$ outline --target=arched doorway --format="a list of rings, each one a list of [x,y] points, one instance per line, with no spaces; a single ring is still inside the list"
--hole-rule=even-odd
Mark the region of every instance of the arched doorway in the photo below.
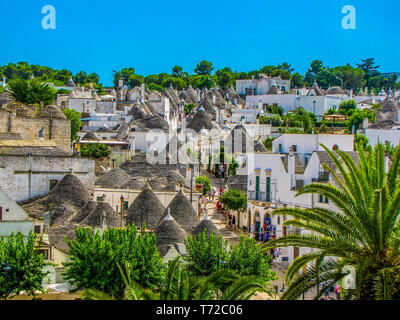
[[[247,218],[247,230],[250,232],[251,223],[252,219],[251,209],[248,209]]]
[[[270,214],[267,210],[264,214],[263,218],[262,231],[262,239],[264,242],[274,238],[276,237],[276,226],[274,225]]]
[[[259,211],[256,211],[254,215],[254,219],[253,223],[254,227],[254,234],[256,239],[259,240],[260,236],[261,222],[261,217]]]

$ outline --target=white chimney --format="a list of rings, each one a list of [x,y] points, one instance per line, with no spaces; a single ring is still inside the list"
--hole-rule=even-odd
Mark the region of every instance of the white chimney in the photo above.
[[[124,83],[123,79],[119,79],[118,82],[118,88],[122,88],[124,84]]]
[[[288,174],[290,178],[291,182],[291,189],[293,189],[296,185],[295,166],[295,154],[292,148],[292,147],[289,148],[288,163]]]
[[[213,94],[212,99],[213,104],[217,103],[216,102],[216,96],[214,95]]]
[[[141,95],[141,102],[145,101],[144,100],[144,97],[145,87],[143,83],[142,83],[140,87]]]

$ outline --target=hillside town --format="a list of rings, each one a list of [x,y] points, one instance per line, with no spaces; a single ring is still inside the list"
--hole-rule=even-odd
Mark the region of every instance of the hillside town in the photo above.
[[[233,256],[253,251],[240,246],[254,246],[254,258],[274,295],[267,294],[261,285],[250,296],[255,300],[294,299],[346,299],[348,294],[337,274],[328,275],[329,266],[325,264],[320,281],[313,276],[314,257],[323,265],[331,258],[342,267],[350,263],[352,250],[367,250],[374,240],[366,225],[352,216],[353,202],[357,212],[377,205],[373,200],[379,190],[386,190],[382,197],[388,196],[397,222],[399,207],[394,205],[399,184],[400,102],[400,87],[397,77],[380,77],[382,86],[377,88],[369,78],[356,84],[336,77],[323,77],[313,62],[308,73],[299,80],[287,64],[239,76],[228,70],[207,71],[210,62],[203,61],[197,65],[196,75],[185,78],[180,67],[174,68],[167,81],[150,80],[125,69],[114,73],[114,86],[102,86],[96,78],[84,74],[67,74],[52,80],[45,80],[32,65],[27,76],[17,72],[24,63],[10,64],[0,69],[2,76],[0,96],[0,238],[1,282],[0,298],[28,299],[35,294],[44,299],[80,299],[95,294],[88,289],[97,289],[117,298],[122,296],[123,290],[96,284],[96,277],[112,263],[114,274],[131,270],[132,277],[143,285],[160,280],[153,274],[138,275],[134,266],[140,263],[161,269],[182,262],[191,273],[206,269],[196,259],[195,248],[208,262],[207,254],[220,241],[221,256],[205,276],[222,269],[224,264],[234,267]],[[10,279],[18,263],[3,259],[7,240],[17,241],[16,234],[22,235],[24,243],[34,242],[43,261],[43,274],[38,287],[17,288]],[[379,188],[363,179],[370,178],[363,170],[373,176],[382,170],[385,187]],[[301,293],[289,281],[308,277],[312,280]],[[371,59],[354,69],[369,72]],[[372,292],[360,290],[352,298],[359,299]],[[392,292],[394,299],[400,295],[399,282]],[[119,261],[113,260],[118,254],[128,258]],[[133,241],[122,242],[132,232]],[[111,239],[120,245],[114,249]],[[367,229],[357,229],[357,222]],[[86,279],[80,279],[78,273],[85,274]],[[85,259],[83,251],[92,253]],[[364,249],[354,248],[358,242]],[[149,249],[153,240],[155,251]],[[228,74],[229,82],[222,81]]]

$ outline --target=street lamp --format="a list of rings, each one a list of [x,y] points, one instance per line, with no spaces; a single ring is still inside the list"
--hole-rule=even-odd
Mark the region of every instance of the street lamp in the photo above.
[[[124,203],[124,198],[122,194],[120,200],[121,201],[121,205],[120,209],[121,215],[121,229],[123,226],[123,219]]]
[[[8,273],[11,269],[11,268],[8,264],[8,262],[6,262],[2,264],[2,268],[5,273],[5,297],[7,300],[8,292],[8,288],[7,284],[8,278]]]

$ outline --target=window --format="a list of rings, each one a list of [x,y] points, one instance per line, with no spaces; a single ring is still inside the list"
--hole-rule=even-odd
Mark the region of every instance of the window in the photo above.
[[[39,225],[35,225],[34,227],[34,231],[35,233],[40,234],[41,232],[41,226]]]
[[[2,221],[2,207],[0,207],[0,221]]]
[[[96,197],[96,199],[97,203],[101,203],[103,198],[104,197],[99,196],[101,197]]]
[[[321,195],[319,195],[319,202],[322,203],[324,202],[324,197]]]
[[[339,150],[339,148],[337,144],[335,144],[332,148],[333,151],[335,151]]]
[[[279,153],[283,153],[283,148],[282,144],[279,144]]]
[[[297,145],[292,145],[291,147],[293,152],[297,152]]]

